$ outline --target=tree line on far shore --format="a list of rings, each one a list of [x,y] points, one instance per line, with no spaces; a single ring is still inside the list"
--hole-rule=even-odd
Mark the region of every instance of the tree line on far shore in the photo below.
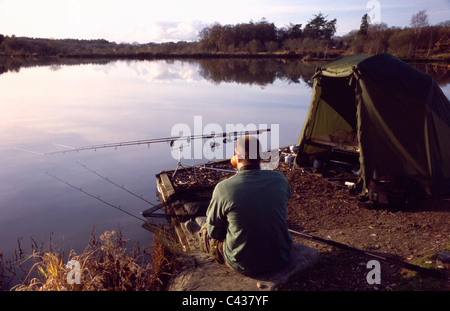
[[[255,22],[242,23],[234,25],[223,25],[215,23],[206,27],[199,32],[198,40],[193,42],[180,41],[176,42],[139,44],[135,43],[115,43],[103,39],[93,40],[63,39],[44,39],[0,35],[0,56],[43,57],[143,57],[215,56],[246,56],[285,55],[312,58],[324,58],[348,54],[376,54],[386,52],[402,58],[443,58],[449,61],[450,49],[450,20],[436,25],[430,25],[426,11],[420,11],[412,16],[410,26],[402,28],[389,26],[383,23],[373,24],[367,14],[362,17],[360,28],[340,37],[335,37],[337,20],[328,18],[321,13],[314,15],[303,28],[301,24],[291,24],[279,28],[265,19]]]

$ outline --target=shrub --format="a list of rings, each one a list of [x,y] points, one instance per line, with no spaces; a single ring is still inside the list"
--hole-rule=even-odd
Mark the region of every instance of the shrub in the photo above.
[[[69,278],[73,276],[72,267],[66,264],[61,251],[39,252],[35,251],[27,259],[35,261],[23,283],[15,286],[11,290],[20,291],[63,291],[67,290],[86,291],[129,291],[152,290],[164,290],[164,282],[176,266],[176,256],[178,252],[178,247],[170,238],[167,233],[162,231],[154,233],[153,245],[150,251],[136,247],[130,252],[126,250],[126,243],[119,232],[112,231],[106,231],[97,239],[91,236],[91,241],[84,251],[79,255],[71,251],[66,262],[74,261],[78,264],[79,282]]]

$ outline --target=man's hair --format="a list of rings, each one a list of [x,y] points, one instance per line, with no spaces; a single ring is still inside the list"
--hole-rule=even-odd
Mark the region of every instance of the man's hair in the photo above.
[[[238,139],[236,143],[236,153],[239,159],[243,160],[245,164],[258,164],[261,162],[260,149],[260,143],[258,139],[254,136],[247,135]]]

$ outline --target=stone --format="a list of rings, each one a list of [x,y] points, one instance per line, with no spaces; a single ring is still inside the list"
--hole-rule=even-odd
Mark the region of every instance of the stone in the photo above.
[[[294,243],[291,250],[291,261],[289,265],[278,271],[268,274],[251,277],[245,276],[235,271],[223,264],[219,264],[207,254],[197,251],[183,253],[180,259],[183,267],[172,276],[166,288],[170,291],[271,291],[288,281],[290,277],[313,266],[320,260],[320,256],[317,250],[299,243]]]

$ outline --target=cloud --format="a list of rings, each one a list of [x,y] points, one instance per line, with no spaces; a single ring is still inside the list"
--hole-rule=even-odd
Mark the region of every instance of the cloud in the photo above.
[[[91,38],[102,38],[120,43],[122,42],[133,43],[131,42],[145,43],[154,42],[159,43],[166,42],[189,41],[196,41],[198,38],[198,33],[207,25],[204,23],[195,19],[195,21],[164,21],[148,22],[142,23],[136,26],[132,26],[128,28],[123,27],[119,30],[101,29],[91,31]]]
[[[198,39],[198,34],[206,25],[205,23],[198,21],[192,21],[188,22],[158,22],[152,23],[150,29],[151,41],[163,42],[172,41],[178,41],[182,40],[189,41],[193,41]]]

